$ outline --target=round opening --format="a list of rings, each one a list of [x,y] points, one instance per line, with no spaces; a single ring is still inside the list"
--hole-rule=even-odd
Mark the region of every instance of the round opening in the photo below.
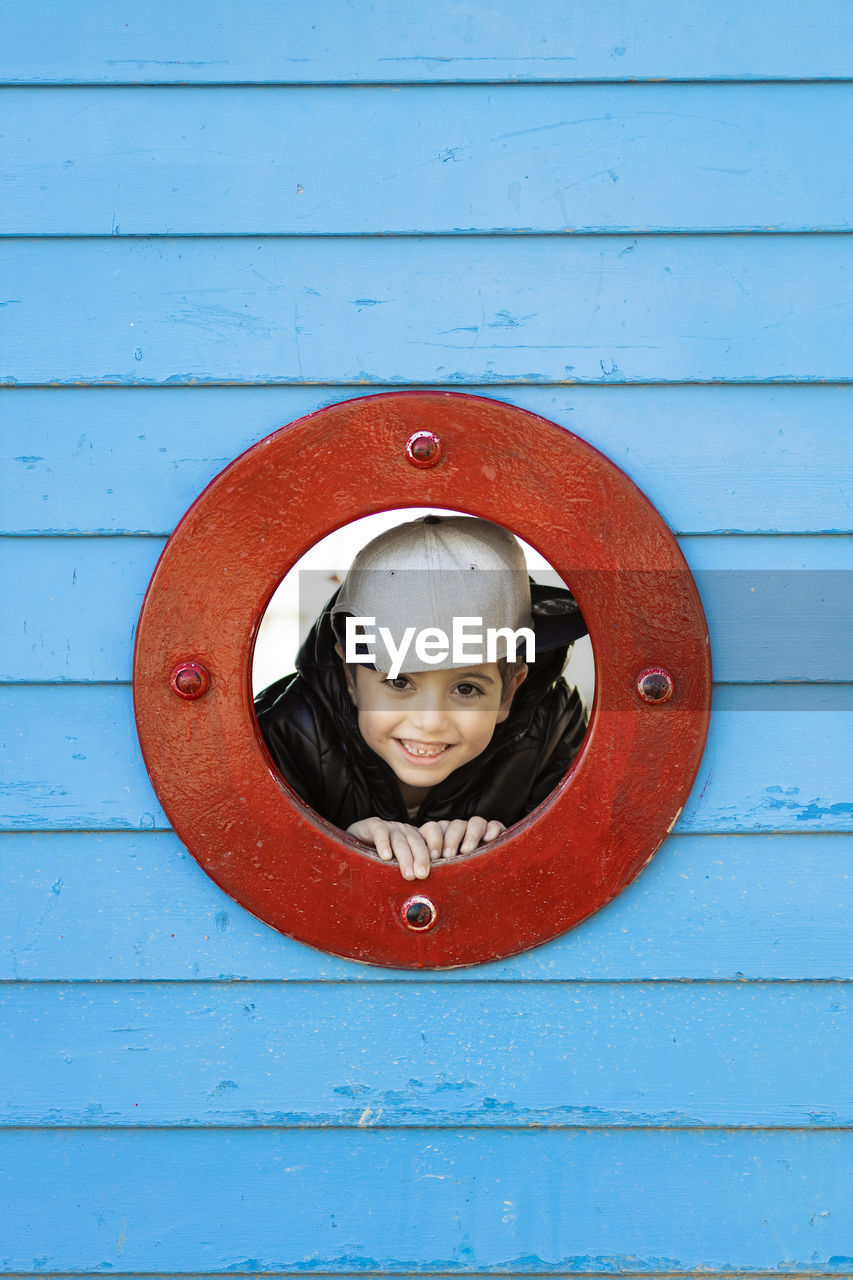
[[[538,551],[509,530],[452,508],[428,507],[387,510],[345,524],[315,544],[281,580],[260,620],[252,661],[252,689],[260,732],[277,771],[309,808],[361,842],[360,851],[398,864],[404,879],[424,879],[446,860],[480,851],[546,799],[568,772],[589,726],[595,683],[592,644],[570,588]],[[524,599],[524,627],[518,631],[516,657],[499,636],[490,643],[488,622],[512,618],[514,582],[500,565],[515,552]],[[360,618],[328,612],[338,598],[358,601]],[[382,648],[382,626],[390,611],[397,628],[389,651]],[[352,651],[341,621],[359,625]],[[397,828],[414,828],[420,839]]]

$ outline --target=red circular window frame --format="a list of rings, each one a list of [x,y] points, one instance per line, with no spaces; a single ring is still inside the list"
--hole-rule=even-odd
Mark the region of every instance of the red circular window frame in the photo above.
[[[546,419],[499,401],[449,392],[399,392],[337,403],[282,428],[241,455],[215,479],[185,515],[160,557],[142,608],[134,658],[134,702],[143,755],[155,790],[180,839],[216,884],[256,917],[299,941],[343,957],[399,968],[453,967],[513,955],[566,931],[614,898],[648,862],[672,828],[695,779],[706,738],[711,702],[711,665],[706,621],[693,579],[669,527],[636,485],[598,450]],[[285,574],[312,545],[339,526],[380,510],[430,506],[459,509],[501,523],[537,548],[571,586],[590,630],[595,657],[595,698],[588,733],[568,775],[540,807],[487,849],[434,867],[428,881],[412,884],[297,799],[270,763],[252,710],[251,669],[254,640],[269,599]],[[412,466],[405,445],[415,431],[435,432],[444,446],[440,461],[428,469]],[[169,680],[177,666],[193,662],[209,672],[210,688],[194,699],[177,696]],[[660,667],[672,677],[673,694],[653,706],[638,697],[636,679],[645,669]],[[416,887],[436,908],[436,924],[428,932],[407,929],[401,909]]]

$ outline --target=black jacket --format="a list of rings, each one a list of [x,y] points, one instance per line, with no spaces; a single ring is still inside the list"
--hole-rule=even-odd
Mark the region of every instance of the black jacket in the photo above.
[[[586,728],[586,714],[578,694],[560,679],[569,642],[587,632],[571,594],[531,584],[534,626],[537,637],[537,658],[515,695],[508,719],[498,725],[487,748],[430,790],[415,817],[409,819],[395,775],[389,765],[367,746],[358,729],[356,712],[348,695],[330,618],[331,600],[299,651],[296,674],[282,678],[265,689],[254,701],[261,732],[276,768],[302,799],[329,821],[343,829],[369,816],[420,824],[430,820],[481,817],[511,825],[541,802],[567,771],[578,750]],[[562,646],[539,652],[539,634],[553,630],[555,614],[564,639]]]

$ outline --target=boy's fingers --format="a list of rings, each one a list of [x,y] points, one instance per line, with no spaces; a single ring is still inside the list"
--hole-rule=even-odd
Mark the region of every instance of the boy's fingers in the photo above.
[[[382,819],[369,819],[365,824],[369,832],[369,838],[372,842],[380,858],[387,861],[393,858],[389,827]]]
[[[460,851],[464,853],[470,852],[477,848],[481,841],[484,835],[488,825],[487,820],[478,816],[469,819],[465,836],[461,844]]]
[[[403,878],[407,880],[428,878],[430,867],[429,849],[416,828],[400,824],[391,828],[391,844]]]
[[[363,843],[372,845],[383,860],[391,860],[393,856],[388,833],[388,825],[382,820],[375,817],[355,822],[347,828],[347,832]]]
[[[428,847],[430,858],[434,860],[440,858],[442,849],[444,834],[441,825],[437,822],[433,821],[422,825],[419,829],[421,835]]]
[[[404,879],[410,880],[415,879],[414,862],[408,836],[405,830],[401,828],[396,828],[391,831],[391,841],[394,853]]]
[[[431,861],[454,857],[457,852],[470,853],[481,844],[491,841],[506,830],[504,824],[496,820],[490,821],[477,816],[467,820],[441,820],[426,823],[419,829],[407,824],[391,823],[377,817],[362,820],[350,825],[347,832],[365,843],[372,844],[380,858],[385,861],[396,859],[404,880],[423,879],[429,877]]]
[[[418,829],[410,826],[405,829],[413,859],[414,875],[416,879],[426,879],[430,873],[430,850]]]
[[[375,847],[378,854],[382,859],[388,861],[394,857],[389,837],[385,830],[375,836]]]
[[[442,856],[446,858],[451,857],[455,855],[466,832],[468,824],[466,820],[454,820],[449,822],[448,826],[444,834],[444,839],[442,852]]]

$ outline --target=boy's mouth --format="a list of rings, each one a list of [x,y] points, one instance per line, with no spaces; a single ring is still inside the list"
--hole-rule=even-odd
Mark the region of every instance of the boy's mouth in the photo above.
[[[410,758],[426,761],[434,761],[448,752],[451,744],[443,743],[432,743],[407,739],[395,739]]]

